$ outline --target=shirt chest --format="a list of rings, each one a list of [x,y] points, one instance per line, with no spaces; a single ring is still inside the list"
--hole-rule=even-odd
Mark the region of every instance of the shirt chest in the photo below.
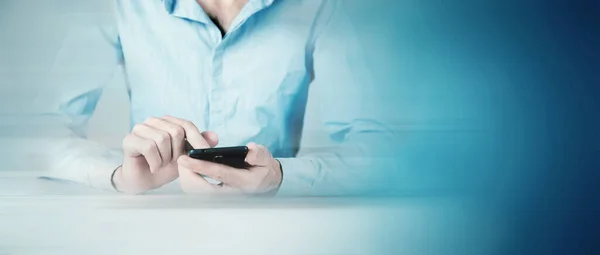
[[[283,132],[291,115],[297,115],[296,108],[300,113],[304,106],[296,106],[305,95],[310,81],[307,65],[312,60],[312,56],[307,49],[311,32],[312,19],[301,12],[288,13],[289,6],[273,6],[244,20],[223,38],[215,24],[205,24],[174,16],[157,7],[144,5],[122,10],[118,23],[120,39],[130,91],[132,110],[132,123],[138,123],[148,117],[169,114],[191,120],[202,129],[220,130],[224,133],[234,133],[239,136],[232,143],[257,136],[267,125]],[[244,126],[244,133],[239,131],[240,126]]]
[[[146,92],[157,92],[181,94],[197,93],[217,95],[226,91],[233,93],[245,93],[259,89],[265,93],[272,93],[283,90],[291,93],[296,88],[289,86],[289,77],[308,73],[306,66],[311,56],[307,52],[307,44],[310,32],[310,24],[309,20],[286,17],[276,7],[248,18],[223,38],[215,24],[205,24],[176,17],[158,10],[146,10],[128,14],[128,18],[123,18],[119,28],[120,38],[125,64],[132,90],[142,86]],[[152,95],[144,93],[146,97]]]

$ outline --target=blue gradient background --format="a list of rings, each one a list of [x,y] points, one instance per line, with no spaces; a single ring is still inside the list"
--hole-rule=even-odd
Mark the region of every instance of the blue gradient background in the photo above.
[[[401,159],[402,173],[397,180],[402,183],[407,182],[426,192],[439,191],[443,194],[456,191],[480,197],[483,204],[494,204],[511,229],[506,247],[501,253],[508,254],[518,251],[531,254],[557,254],[598,253],[598,246],[592,244],[593,237],[598,238],[598,188],[600,163],[600,113],[598,45],[600,8],[595,1],[376,1],[352,1],[357,6],[355,15],[366,34],[361,37],[371,50],[373,72],[387,86],[382,96],[389,105],[385,114],[389,114],[402,137],[398,144],[398,155]]]
[[[345,1],[366,51],[374,85],[379,87],[377,95],[365,95],[382,104],[373,106],[373,112],[387,120],[398,137],[392,152],[399,164],[388,180],[399,197],[452,197],[473,200],[481,212],[460,216],[478,223],[479,217],[495,217],[497,224],[482,233],[499,233],[500,249],[489,250],[489,254],[600,254],[599,246],[593,243],[598,233],[600,164],[600,66],[598,58],[600,8],[597,1],[434,1],[351,0]],[[394,253],[384,247],[403,226],[377,225],[385,235],[373,239],[382,243],[382,253]],[[432,222],[433,230],[452,234],[456,230],[453,225],[436,225]],[[10,104],[12,89],[2,89],[3,107]],[[0,40],[10,39],[11,34],[1,33]],[[12,82],[3,78],[3,86],[14,86]],[[0,0],[0,8],[8,8],[7,1]],[[4,57],[13,49],[3,48]],[[447,252],[462,254],[459,249]],[[11,109],[1,109],[4,114]],[[439,246],[451,247],[452,243]]]

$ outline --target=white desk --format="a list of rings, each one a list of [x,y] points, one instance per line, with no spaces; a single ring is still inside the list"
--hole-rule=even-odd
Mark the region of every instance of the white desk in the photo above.
[[[494,246],[497,239],[489,235],[490,229],[497,224],[491,217],[474,217],[466,204],[452,199],[417,198],[364,200],[323,198],[230,200],[200,198],[191,196],[156,194],[141,196],[130,196],[108,193],[75,185],[37,179],[34,173],[0,172],[0,254],[233,254],[401,254],[446,254],[456,251],[461,254],[482,254],[475,244],[487,249]]]

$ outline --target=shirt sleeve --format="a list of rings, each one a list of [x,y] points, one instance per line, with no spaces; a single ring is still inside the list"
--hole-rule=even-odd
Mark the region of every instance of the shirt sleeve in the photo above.
[[[101,189],[112,189],[110,178],[113,171],[122,161],[122,154],[119,150],[111,149],[101,143],[86,139],[87,124],[94,111],[105,85],[110,82],[122,59],[117,29],[114,23],[114,17],[111,12],[102,13],[93,10],[84,14],[78,13],[67,13],[58,18],[70,20],[65,25],[68,29],[61,41],[60,48],[51,64],[46,78],[40,87],[50,88],[48,94],[37,96],[32,104],[38,104],[38,111],[25,116],[14,116],[12,141],[19,160],[18,168],[34,166],[37,171],[43,169],[41,177],[70,181]],[[32,160],[36,164],[29,164]]]
[[[283,180],[279,191],[279,195],[369,195],[386,193],[386,171],[393,169],[392,144],[395,138],[382,119],[377,118],[375,112],[381,110],[375,97],[378,84],[373,84],[364,56],[364,52],[358,41],[353,27],[341,4],[342,1],[325,1],[313,27],[314,41],[311,45],[313,80],[310,85],[300,149],[296,157],[279,159],[283,170]]]

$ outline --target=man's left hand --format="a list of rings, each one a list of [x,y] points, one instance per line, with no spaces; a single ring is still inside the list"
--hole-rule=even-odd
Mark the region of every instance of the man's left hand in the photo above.
[[[279,163],[264,146],[258,145],[250,142],[247,146],[249,151],[246,157],[246,162],[251,166],[246,169],[239,169],[230,167],[226,165],[200,160],[193,159],[186,155],[181,156],[178,160],[178,167],[181,185],[182,189],[187,193],[231,194],[266,194],[275,193],[279,187],[282,181],[282,171]],[[218,185],[214,185],[208,182],[198,174],[208,176],[222,183]]]

